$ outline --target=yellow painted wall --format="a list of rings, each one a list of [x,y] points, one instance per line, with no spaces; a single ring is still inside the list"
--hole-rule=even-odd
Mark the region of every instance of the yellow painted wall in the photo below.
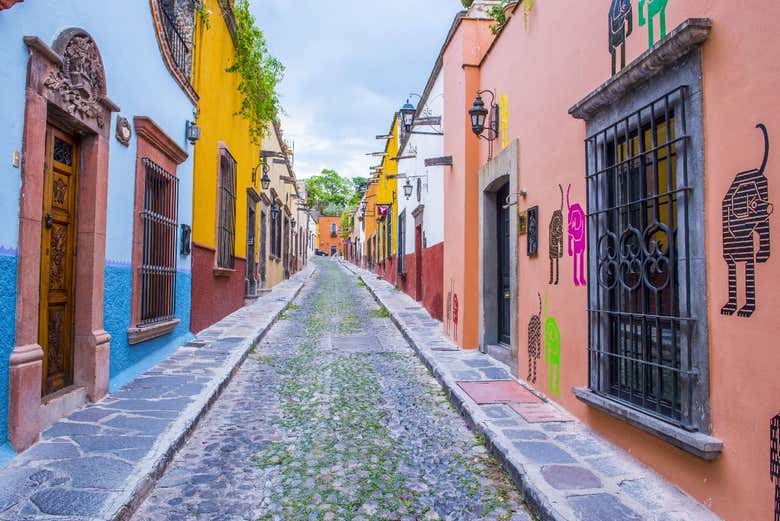
[[[225,71],[234,63],[233,41],[217,0],[204,0],[205,8],[212,12],[207,29],[199,19],[196,27],[193,84],[199,96],[197,124],[201,127],[201,139],[195,144],[193,202],[193,242],[214,248],[216,244],[217,197],[220,142],[225,145],[237,163],[237,184],[235,257],[246,257],[247,217],[247,188],[252,186],[251,174],[258,161],[260,146],[251,142],[248,122],[238,114],[241,106],[242,97],[238,90],[239,75]]]
[[[389,251],[389,255],[394,255],[397,251],[397,218],[398,214],[397,193],[397,189],[398,183],[395,177],[398,173],[398,161],[394,159],[397,155],[400,147],[399,138],[399,116],[395,113],[390,132],[393,137],[387,141],[385,149],[387,156],[383,158],[382,165],[382,170],[378,177],[376,204],[392,204],[391,212],[393,229],[391,238],[392,242]],[[386,220],[383,220],[380,226],[379,252],[386,252],[384,242],[386,236]],[[380,255],[380,259],[384,256]]]

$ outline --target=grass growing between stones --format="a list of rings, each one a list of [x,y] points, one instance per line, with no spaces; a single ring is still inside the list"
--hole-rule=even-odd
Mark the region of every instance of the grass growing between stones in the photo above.
[[[421,371],[408,353],[380,351],[355,353],[327,351],[330,336],[373,331],[389,314],[386,308],[370,311],[356,303],[358,289],[344,283],[336,266],[320,269],[320,286],[305,306],[290,310],[290,315],[302,328],[299,346],[289,353],[261,357],[275,372],[275,393],[279,397],[281,414],[274,424],[286,437],[267,445],[255,455],[254,463],[271,471],[262,520],[433,520],[443,518],[462,520],[481,519],[490,513],[490,519],[508,519],[506,505],[518,506],[518,497],[507,477],[478,441],[467,433],[453,441],[446,430],[437,435],[428,428],[443,425],[448,429],[462,420],[450,410],[446,396],[434,385],[423,383]],[[425,466],[430,464],[438,466],[432,471]],[[454,507],[458,513],[448,517]]]

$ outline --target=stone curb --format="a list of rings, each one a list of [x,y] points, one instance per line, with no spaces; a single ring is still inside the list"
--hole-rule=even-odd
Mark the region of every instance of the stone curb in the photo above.
[[[389,313],[391,320],[411,346],[420,359],[441,385],[450,400],[474,432],[484,437],[486,447],[497,457],[522,495],[529,509],[540,521],[575,521],[577,517],[566,504],[551,497],[536,481],[541,478],[524,468],[516,448],[512,447],[509,440],[491,427],[490,419],[481,409],[459,386],[452,375],[441,367],[432,350],[424,346],[424,341],[404,324],[404,320],[398,316],[398,310],[393,310],[383,298],[381,288],[375,287],[376,281],[366,278],[374,275],[342,262],[342,266],[361,280],[378,304],[383,306]],[[560,407],[539,396],[555,408]],[[694,515],[691,519],[705,519]],[[709,520],[715,517],[704,516]]]
[[[113,521],[125,521],[129,520],[154,487],[178,452],[186,443],[202,418],[207,414],[235,375],[252,350],[265,336],[276,323],[287,306],[299,295],[305,284],[316,272],[316,268],[308,267],[281,284],[298,285],[267,324],[237,346],[221,372],[177,420],[171,426],[168,431],[155,445],[154,449],[128,479],[129,486],[121,495],[110,500],[104,507],[101,513],[101,519]],[[262,305],[265,299],[261,298],[252,305]],[[267,299],[273,296],[273,290],[263,298]],[[242,308],[225,318],[240,312]]]

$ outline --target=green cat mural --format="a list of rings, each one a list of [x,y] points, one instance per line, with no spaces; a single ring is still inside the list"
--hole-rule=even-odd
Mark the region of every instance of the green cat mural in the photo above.
[[[666,15],[665,11],[669,0],[639,0],[639,26],[648,25],[649,48],[653,46],[655,42],[654,37],[654,18],[658,15],[660,28],[659,39],[663,39],[666,35]],[[645,16],[645,5],[647,8],[647,13]]]
[[[559,384],[560,372],[561,341],[559,328],[555,319],[547,315],[547,294],[545,294],[544,302],[545,332],[545,360],[549,367],[549,393],[555,396],[560,396]]]

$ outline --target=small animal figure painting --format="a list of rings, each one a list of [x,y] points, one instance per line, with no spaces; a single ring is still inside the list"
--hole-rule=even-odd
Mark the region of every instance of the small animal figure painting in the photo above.
[[[586,216],[582,207],[579,203],[571,204],[570,199],[570,195],[571,185],[568,185],[567,192],[568,228],[568,255],[573,258],[573,277],[574,285],[578,287],[587,285],[585,273],[586,226]]]
[[[774,521],[780,521],[780,413],[771,420],[770,427],[770,479],[775,485],[775,498]]]
[[[669,0],[639,0],[639,27],[647,25],[648,29],[649,47],[653,46],[655,42],[654,38],[655,34],[654,25],[654,20],[657,15],[660,27],[659,40],[666,36],[666,8]],[[645,16],[645,5],[647,8],[647,12]]]
[[[768,131],[762,123],[756,127],[761,130],[764,136],[764,156],[761,168],[737,174],[724,199],[722,208],[723,220],[723,254],[728,267],[728,303],[720,310],[723,315],[731,316],[736,312],[739,317],[751,317],[756,309],[756,292],[755,263],[766,263],[770,257],[770,226],[769,219],[773,212],[773,206],[768,200],[768,182],[765,171],[769,155],[769,142]],[[737,312],[737,263],[744,263],[746,300],[745,305]],[[756,235],[759,241],[757,250],[755,242]]]
[[[539,206],[535,206],[528,209],[527,232],[527,256],[532,257],[538,255],[538,241],[539,219]]]
[[[549,248],[550,270],[550,277],[549,284],[558,285],[559,281],[559,261],[563,256],[563,206],[564,202],[563,197],[563,187],[559,184],[561,199],[560,209],[554,211],[551,219],[549,231]]]
[[[536,383],[537,377],[537,363],[540,358],[542,353],[541,344],[541,328],[542,302],[541,295],[538,293],[539,303],[539,312],[531,317],[528,328],[528,365],[529,365],[527,381],[531,383]]]
[[[560,396],[559,382],[560,374],[561,340],[560,333],[556,320],[547,314],[547,295],[545,295],[544,303],[545,333],[545,360],[549,367],[549,391],[551,395]]]
[[[615,75],[617,71],[617,49],[620,48],[620,65],[621,69],[625,67],[626,59],[626,51],[625,46],[627,37],[630,36],[633,30],[633,17],[632,0],[612,0],[609,15],[609,48],[612,58],[612,75]]]

